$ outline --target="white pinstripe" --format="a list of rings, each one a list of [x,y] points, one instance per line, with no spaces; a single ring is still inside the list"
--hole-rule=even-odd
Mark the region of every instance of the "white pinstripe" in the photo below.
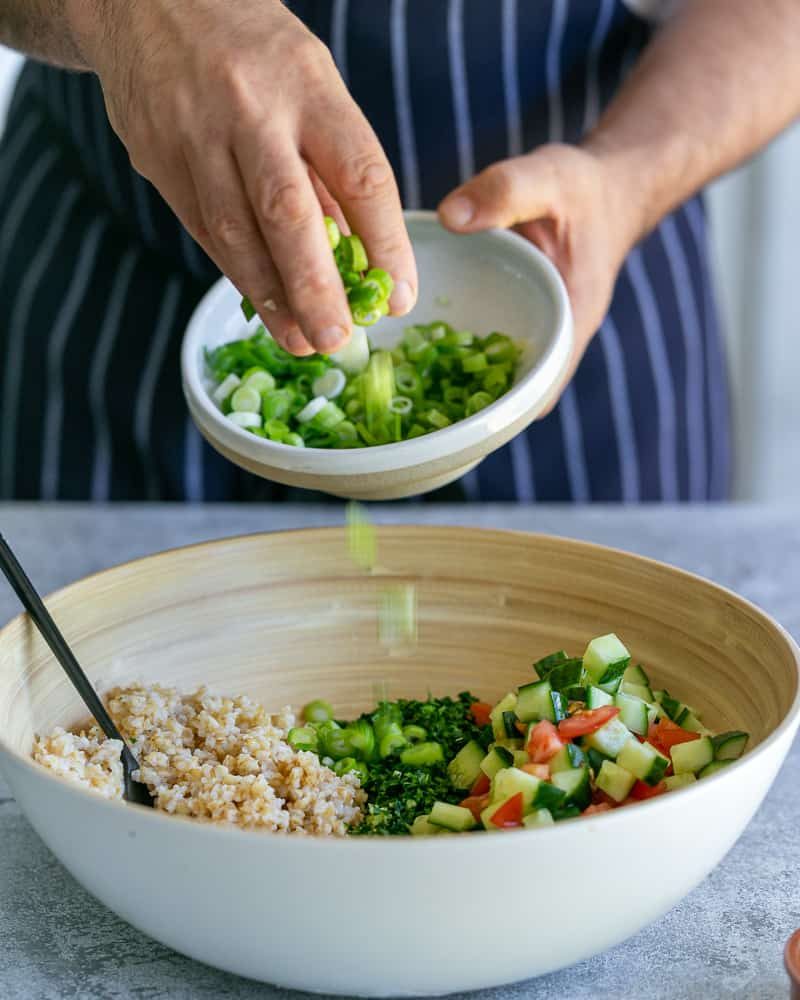
[[[597,336],[604,354],[608,378],[609,397],[620,465],[621,495],[623,503],[635,503],[639,501],[640,497],[638,456],[623,353],[619,334],[613,319],[608,314]]]
[[[16,434],[20,416],[19,406],[22,384],[25,333],[36,298],[40,283],[44,277],[66,228],[69,216],[79,196],[79,186],[73,183],[64,190],[40,246],[30,263],[18,292],[11,305],[3,396],[2,436],[0,446],[0,458],[2,465],[0,480],[0,496],[8,498],[14,494],[14,472],[16,457]],[[38,400],[37,386],[33,388]]]
[[[159,498],[157,473],[150,442],[154,397],[182,292],[181,278],[172,276],[168,281],[162,299],[146,362],[138,388],[134,410],[133,429],[136,446],[146,472],[148,499],[154,500]]]
[[[95,446],[92,465],[91,498],[92,502],[103,502],[109,500],[111,467],[111,432],[105,405],[105,391],[108,386],[107,373],[134,271],[140,251],[131,249],[126,252],[121,261],[113,282],[103,322],[101,326],[89,372],[89,401],[95,433]]]
[[[83,238],[72,277],[57,318],[48,338],[45,378],[45,410],[40,479],[42,500],[55,500],[58,496],[58,482],[63,434],[64,389],[62,371],[64,351],[77,314],[92,276],[101,239],[108,225],[107,219],[95,218]]]
[[[689,500],[699,501],[705,499],[706,447],[706,434],[703,392],[703,374],[704,368],[703,347],[698,308],[694,298],[685,252],[678,236],[674,218],[666,217],[659,228],[660,237],[666,254],[678,307],[686,357],[686,398],[687,450],[689,470]]]
[[[57,156],[57,151],[53,149],[45,149],[41,153],[30,171],[26,174],[0,231],[0,273],[4,270],[6,260],[10,251],[20,225],[23,219],[39,190],[39,186],[55,163]],[[7,172],[13,172],[10,165]]]
[[[23,121],[22,125],[16,132],[6,146],[0,147],[0,189],[5,188],[11,174],[23,152],[37,125],[41,120],[38,113],[29,113]]]
[[[517,17],[517,0],[502,0],[501,19],[501,40],[505,112],[507,127],[507,144],[509,157],[520,156],[523,151],[523,141],[522,120],[520,110],[516,31]]]
[[[348,11],[348,0],[334,0],[332,9],[331,30],[331,49],[335,62],[346,85],[348,81],[347,60],[347,33]]]
[[[406,16],[406,0],[392,0],[390,27],[390,34],[393,84],[403,180],[403,193],[405,208],[410,209],[420,208],[420,182],[408,77],[408,58]]]
[[[105,188],[113,208],[118,214],[122,214],[124,210],[124,200],[119,185],[112,152],[111,139],[111,132],[102,91],[98,84],[91,86],[92,99],[94,107],[94,123],[97,131],[96,146],[101,174]]]
[[[460,178],[462,184],[474,175],[475,168],[472,126],[470,116],[469,97],[465,59],[463,29],[463,0],[449,0],[447,24],[449,67]]]
[[[588,502],[591,498],[580,415],[574,387],[571,382],[563,392],[556,411],[559,416],[564,444],[565,460],[571,496],[575,502]],[[550,142],[562,142],[564,137],[563,101],[560,86],[560,52],[567,20],[567,0],[553,0],[551,25],[548,37],[545,61],[548,97],[549,137]]]
[[[191,418],[187,417],[185,424],[184,462],[184,487],[185,499],[189,502],[196,503],[204,501],[203,450],[203,440]]]
[[[665,344],[663,330],[654,295],[642,261],[641,250],[637,247],[632,250],[624,265],[632,287],[642,322],[646,345],[654,380],[659,432],[659,470],[662,502],[670,502],[678,500],[677,452],[675,392]]]
[[[708,349],[706,353],[707,377],[707,390],[710,400],[710,426],[712,439],[721,443],[727,440],[728,400],[724,398],[722,407],[714,405],[713,387],[720,382],[723,390],[727,390],[724,373],[718,370],[722,365],[720,350],[712,333],[709,333]],[[705,223],[698,202],[694,199],[685,205],[682,210],[689,226],[700,261],[707,261],[705,237]],[[729,487],[724,472],[727,455],[721,444],[713,449],[710,457],[709,482],[709,493],[716,497],[725,496]],[[709,316],[712,312],[710,275],[706,274],[703,284],[704,290],[704,309]],[[717,356],[717,365],[714,364],[714,352]]]
[[[584,133],[588,132],[595,124],[599,117],[600,109],[599,81],[598,76],[600,55],[611,24],[616,0],[601,0],[601,4],[591,40],[587,63],[586,92],[586,100],[584,114],[583,129]]]

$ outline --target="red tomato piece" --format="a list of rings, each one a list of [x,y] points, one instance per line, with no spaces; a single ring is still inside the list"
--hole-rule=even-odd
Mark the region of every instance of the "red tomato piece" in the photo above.
[[[521,770],[537,777],[542,780],[548,781],[550,777],[550,769],[548,765],[543,763],[529,763],[521,765]]]
[[[523,797],[521,791],[512,796],[495,811],[489,820],[493,825],[499,828],[512,828],[522,825],[523,807]]]
[[[672,746],[699,739],[701,734],[685,730],[670,720],[662,719],[651,725],[648,730],[648,737],[655,747],[669,757]]]
[[[473,796],[466,797],[460,804],[460,806],[469,809],[477,822],[480,822],[482,811],[489,805],[489,795],[479,796]]]
[[[491,786],[490,780],[486,774],[482,773],[478,778],[477,778],[470,791],[471,796],[482,796],[488,793]]]
[[[562,748],[564,744],[555,725],[549,721],[543,719],[531,728],[527,743],[525,748],[534,764],[541,764],[546,763]]]
[[[611,811],[614,807],[606,802],[590,804],[582,813],[583,816],[591,815],[604,812]]]
[[[588,710],[580,710],[573,715],[561,721],[558,725],[558,732],[562,739],[569,740],[595,732],[620,713],[619,707],[607,705],[596,709]]]
[[[662,781],[654,786],[651,786],[642,781],[637,780],[633,786],[630,795],[632,799],[642,801],[660,795],[667,791],[667,785]]]
[[[479,702],[474,702],[470,708],[470,712],[476,725],[483,727],[490,724],[490,714],[493,707],[487,703]]]

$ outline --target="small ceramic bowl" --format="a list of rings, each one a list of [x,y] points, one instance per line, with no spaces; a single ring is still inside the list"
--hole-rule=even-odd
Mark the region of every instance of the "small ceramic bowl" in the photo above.
[[[433,212],[408,212],[406,218],[421,278],[419,302],[408,317],[385,319],[369,331],[377,347],[395,344],[406,325],[443,319],[457,327],[485,335],[497,329],[526,344],[515,384],[508,393],[480,412],[449,427],[412,440],[382,446],[346,450],[300,449],[258,438],[228,421],[209,397],[210,382],[204,363],[204,350],[249,335],[239,309],[240,295],[226,279],[220,280],[202,300],[189,323],[182,348],[182,379],[189,410],[199,429],[214,448],[241,467],[270,480],[356,499],[391,499],[428,492],[459,477],[530,424],[551,401],[565,373],[573,347],[572,319],[566,290],[556,268],[535,246],[511,231],[493,231],[458,237],[442,228]]]
[[[138,679],[192,689],[206,682],[220,693],[249,694],[272,710],[324,696],[342,718],[374,708],[377,690],[391,697],[442,696],[468,689],[493,702],[531,675],[531,661],[553,649],[582,650],[591,636],[616,629],[655,683],[697,707],[711,729],[750,731],[751,741],[741,760],[690,787],[626,808],[524,832],[438,837],[293,837],[195,822],[100,797],[53,775],[29,758],[35,734],[82,722],[86,711],[38,633],[24,614],[0,631],[0,765],[21,808],[42,839],[82,885],[118,914],[155,939],[203,962],[285,987],[346,995],[418,996],[493,987],[564,967],[615,945],[663,915],[703,879],[734,844],[768,791],[799,727],[798,649],[781,626],[746,601],[713,584],[659,563],[576,541],[511,533],[445,528],[393,527],[379,530],[380,570],[364,575],[349,559],[342,529],[235,538],[153,556],[75,583],[48,599],[48,605],[98,689]],[[418,593],[418,645],[391,656],[380,642],[377,608],[388,581],[413,581]]]

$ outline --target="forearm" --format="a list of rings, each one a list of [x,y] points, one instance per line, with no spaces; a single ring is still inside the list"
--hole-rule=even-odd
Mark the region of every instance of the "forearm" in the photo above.
[[[688,0],[686,7],[659,32],[585,144],[586,149],[600,156],[620,194],[630,220],[631,244],[651,229],[664,215],[712,179],[746,159],[790,123],[800,112],[800,2],[793,0]]]
[[[87,69],[86,64],[77,42],[71,21],[69,8],[75,5],[68,0],[0,0],[0,43],[4,44],[41,60],[72,69]]]

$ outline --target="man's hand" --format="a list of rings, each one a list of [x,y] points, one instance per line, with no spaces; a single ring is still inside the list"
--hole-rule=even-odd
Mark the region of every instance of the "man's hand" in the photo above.
[[[391,310],[401,316],[415,304],[417,276],[394,175],[373,131],[349,95],[326,47],[277,0],[238,0],[233,4],[209,0],[150,0],[146,3],[109,3],[105,0],[67,0],[73,33],[88,65],[99,74],[111,123],[127,148],[134,167],[155,185],[189,231],[239,290],[250,298],[278,341],[293,353],[330,352],[344,345],[352,328],[347,300],[332,256],[323,223],[323,211],[344,218],[363,239],[372,264],[388,271],[396,279]]]
[[[601,160],[578,147],[553,144],[542,147],[528,155],[496,163],[447,196],[438,208],[442,223],[455,232],[468,233],[494,227],[513,228],[536,245],[553,261],[565,282],[573,310],[576,342],[569,371],[562,388],[567,384],[608,309],[617,273],[637,234],[639,221],[611,183]]]

